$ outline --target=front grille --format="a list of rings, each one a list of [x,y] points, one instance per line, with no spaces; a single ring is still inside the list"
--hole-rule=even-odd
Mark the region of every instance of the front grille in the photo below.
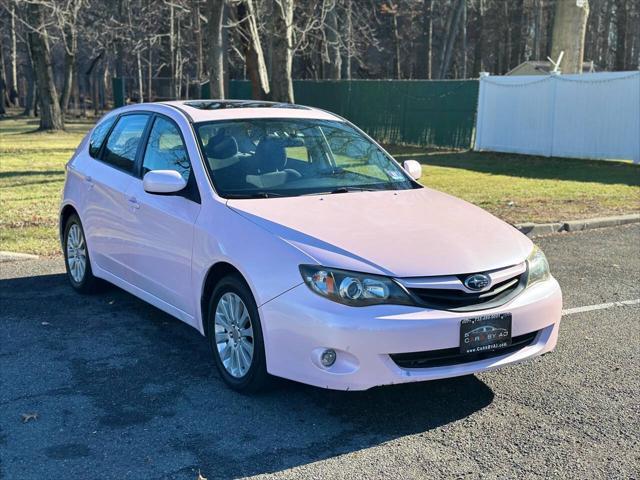
[[[458,365],[487,359],[505,355],[514,352],[532,344],[540,331],[535,331],[530,333],[514,337],[510,346],[494,351],[469,354],[461,354],[459,347],[420,352],[393,354],[390,355],[391,359],[401,368],[428,368]]]
[[[510,278],[494,285],[489,290],[482,292],[468,292],[463,290],[453,289],[421,288],[408,288],[409,291],[419,303],[426,307],[440,310],[463,311],[480,310],[492,308],[502,305],[510,300],[523,290],[525,286],[527,273],[525,272],[517,276]]]

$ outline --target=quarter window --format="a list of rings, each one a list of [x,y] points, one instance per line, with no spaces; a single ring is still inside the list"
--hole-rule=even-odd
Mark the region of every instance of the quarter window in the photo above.
[[[187,152],[178,128],[173,122],[162,117],[157,117],[151,130],[143,161],[143,174],[153,170],[172,170],[177,171],[187,181],[190,174],[191,168]]]
[[[133,170],[137,150],[145,128],[149,115],[147,114],[130,114],[120,118],[108,138],[107,143],[102,156],[102,160],[128,172]]]
[[[114,116],[108,119],[107,119],[100,123],[96,126],[91,134],[89,145],[89,152],[92,157],[97,158],[101,147],[111,127],[115,121],[117,117]]]

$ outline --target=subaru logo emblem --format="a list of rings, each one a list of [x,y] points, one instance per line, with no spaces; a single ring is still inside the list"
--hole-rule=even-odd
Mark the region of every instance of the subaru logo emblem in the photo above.
[[[478,273],[479,274],[474,274],[467,277],[464,281],[464,286],[471,290],[479,291],[484,289],[490,285],[491,281],[490,277],[486,274]]]

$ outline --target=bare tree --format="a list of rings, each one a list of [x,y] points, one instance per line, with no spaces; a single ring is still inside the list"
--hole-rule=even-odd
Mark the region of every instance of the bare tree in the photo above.
[[[2,37],[0,37],[0,116],[4,115],[6,112],[5,106],[8,102],[8,92],[7,87],[5,66],[4,55],[4,49],[2,43]]]
[[[565,52],[559,69],[564,73],[581,73],[584,57],[585,38],[587,22],[589,11],[589,4],[588,0],[557,0],[553,28],[551,57],[556,61],[560,56],[561,52]]]
[[[44,6],[40,3],[31,2],[27,6],[27,22],[30,27],[28,35],[29,46],[36,78],[40,110],[40,130],[64,130],[64,123],[54,80],[48,34],[46,28]]]
[[[224,65],[223,24],[225,8],[225,0],[208,0],[208,24],[209,28],[208,35],[208,57],[210,90],[212,98],[221,99],[225,98],[224,79]]]
[[[400,46],[401,40],[398,28],[398,17],[399,13],[398,9],[399,7],[398,3],[394,3],[389,0],[381,5],[381,14],[391,17],[392,35],[395,54],[394,59],[394,74],[396,79],[401,79],[402,77]]]
[[[243,0],[238,6],[238,16],[242,39],[244,44],[244,54],[246,69],[252,83],[253,97],[256,99],[266,99],[270,93],[270,85],[257,23],[255,8],[253,0]]]
[[[273,24],[274,28],[273,37],[273,43],[271,79],[271,97],[274,101],[294,103],[294,96],[292,78],[292,65],[294,48],[293,45],[293,20],[294,0],[274,0],[274,15]]]
[[[324,31],[324,44],[325,48],[323,52],[324,62],[323,74],[326,79],[341,79],[342,61],[340,49],[341,44],[339,39],[338,10],[335,2],[331,2],[326,13],[326,20],[323,25]]]
[[[16,108],[19,104],[18,100],[19,96],[19,90],[17,76],[17,45],[16,22],[15,3],[11,1],[10,12],[10,50],[11,72],[11,84],[9,88],[9,98]]]
[[[55,8],[55,12],[58,18],[56,22],[62,31],[61,36],[63,43],[65,55],[63,83],[60,101],[61,108],[63,113],[67,112],[69,101],[73,86],[73,81],[75,74],[75,65],[78,41],[77,26],[80,9],[81,9],[85,0],[68,0],[64,9]]]
[[[466,0],[455,0],[455,2],[451,8],[447,23],[445,45],[442,51],[442,58],[438,78],[446,78],[449,72],[453,55],[454,44],[458,33],[458,31]]]

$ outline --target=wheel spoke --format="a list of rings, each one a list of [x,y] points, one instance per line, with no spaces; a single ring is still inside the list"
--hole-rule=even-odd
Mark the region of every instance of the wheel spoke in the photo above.
[[[241,337],[244,338],[249,338],[253,339],[253,330],[251,326],[249,324],[249,327],[241,329],[240,332]]]
[[[225,316],[229,325],[233,324],[233,317],[231,313],[231,309],[229,303],[230,301],[228,297],[223,297],[222,302],[222,308]]]
[[[238,349],[234,348],[231,352],[232,363],[231,364],[231,374],[237,376],[235,377],[239,377],[238,372],[240,369],[240,360],[238,357]]]
[[[226,345],[228,342],[228,334],[225,332],[216,332],[215,334],[215,338],[216,344],[221,344],[221,343]]]
[[[230,330],[231,326],[227,318],[224,313],[218,310],[217,310],[215,314],[215,323],[220,326],[226,331]]]
[[[231,347],[229,344],[225,344],[219,352],[221,358],[223,362],[229,360],[231,355],[231,351],[232,351]]]
[[[248,369],[251,363],[253,355],[253,346],[249,344],[250,343],[244,340],[241,340],[239,345],[239,349],[245,360],[245,363]]]

